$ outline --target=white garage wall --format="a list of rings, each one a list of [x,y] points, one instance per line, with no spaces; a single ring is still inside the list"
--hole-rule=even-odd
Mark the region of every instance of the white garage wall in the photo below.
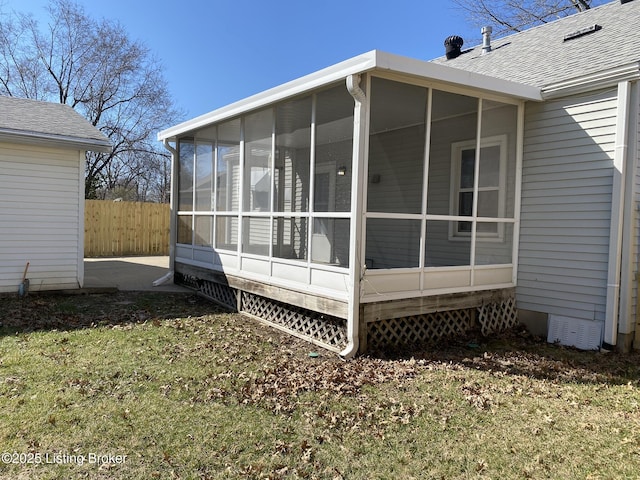
[[[31,291],[76,288],[83,282],[83,256],[84,212],[83,189],[84,153],[76,150],[56,149],[14,144],[0,143],[0,292],[17,292],[27,262],[30,262],[28,273]]]

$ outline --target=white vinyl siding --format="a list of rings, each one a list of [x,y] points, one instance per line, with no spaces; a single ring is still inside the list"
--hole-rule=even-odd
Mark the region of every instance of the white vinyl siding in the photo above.
[[[517,296],[518,308],[590,320],[604,321],[605,315],[609,234],[612,184],[612,164],[615,147],[616,117],[616,91],[603,91],[584,96],[567,98],[541,104],[527,103],[525,126],[519,259]]]
[[[30,290],[77,288],[82,274],[80,260],[83,254],[80,250],[83,227],[80,223],[80,214],[83,210],[80,200],[81,175],[83,166],[80,162],[81,154],[77,151],[8,144],[0,144],[0,292],[17,292],[27,262],[31,262],[27,276],[30,280]]]

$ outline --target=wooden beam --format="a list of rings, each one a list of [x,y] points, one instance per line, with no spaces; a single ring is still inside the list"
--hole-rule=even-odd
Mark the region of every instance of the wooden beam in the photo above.
[[[222,272],[177,262],[175,263],[175,272],[186,275],[190,275],[200,279],[210,281],[275,300],[284,303],[329,315],[341,318],[347,318],[348,312],[348,304],[344,302],[309,293],[295,291],[266,283],[226,274]]]
[[[496,303],[515,295],[515,288],[500,289],[455,293],[396,300],[365,304],[363,310],[364,322],[374,322],[380,320],[404,317],[444,311],[475,308],[487,303]]]

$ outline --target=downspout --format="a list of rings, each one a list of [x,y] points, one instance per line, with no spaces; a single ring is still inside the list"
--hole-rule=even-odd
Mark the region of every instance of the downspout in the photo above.
[[[608,260],[607,290],[604,333],[602,348],[606,350],[613,350],[617,343],[619,312],[621,265],[621,258],[623,227],[625,178],[626,160],[628,148],[629,114],[630,105],[631,83],[627,81],[618,83],[617,118],[616,139],[613,163],[613,179]]]
[[[177,182],[177,150],[171,146],[167,138],[162,141],[164,146],[171,154],[170,193],[170,227],[169,250],[169,270],[165,275],[152,282],[153,286],[159,286],[168,283],[173,283],[174,275],[175,247],[177,235],[176,228],[176,206],[177,198],[176,194],[177,190],[176,186]]]
[[[637,320],[634,316],[633,300],[636,271],[637,270],[635,238],[637,212],[634,199],[636,195],[637,161],[638,130],[635,126],[639,115],[640,100],[639,93],[639,85],[637,81],[631,84],[628,137],[626,142],[628,146],[626,161],[622,246],[621,261],[620,299],[618,329],[618,348],[627,351],[630,347]],[[624,343],[620,345],[622,339]]]
[[[516,159],[514,214],[512,255],[512,284],[517,287],[517,282],[519,266],[520,229],[522,197],[522,179],[523,175],[524,147],[525,104],[523,100],[518,106],[517,116]]]
[[[363,186],[363,175],[366,141],[365,129],[367,116],[366,107],[367,98],[364,92],[360,87],[360,75],[349,75],[346,79],[346,86],[348,91],[353,97],[355,102],[354,111],[352,169],[351,213],[350,232],[350,245],[349,274],[351,290],[349,291],[347,329],[348,345],[339,355],[350,359],[358,353],[359,345],[359,321],[361,278],[362,271],[361,250],[362,223],[363,217],[363,201],[361,193]]]

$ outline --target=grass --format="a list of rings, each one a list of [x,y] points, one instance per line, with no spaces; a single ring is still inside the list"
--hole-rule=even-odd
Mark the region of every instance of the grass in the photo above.
[[[323,479],[586,479],[637,478],[640,470],[640,356],[583,352],[549,345],[520,331],[497,337],[460,340],[429,349],[343,361],[327,351],[312,359],[313,347],[239,315],[220,312],[210,303],[189,295],[119,293],[110,295],[2,297],[0,303],[0,451],[11,454],[0,462],[0,478],[13,479],[165,479],[259,479],[312,478]]]

